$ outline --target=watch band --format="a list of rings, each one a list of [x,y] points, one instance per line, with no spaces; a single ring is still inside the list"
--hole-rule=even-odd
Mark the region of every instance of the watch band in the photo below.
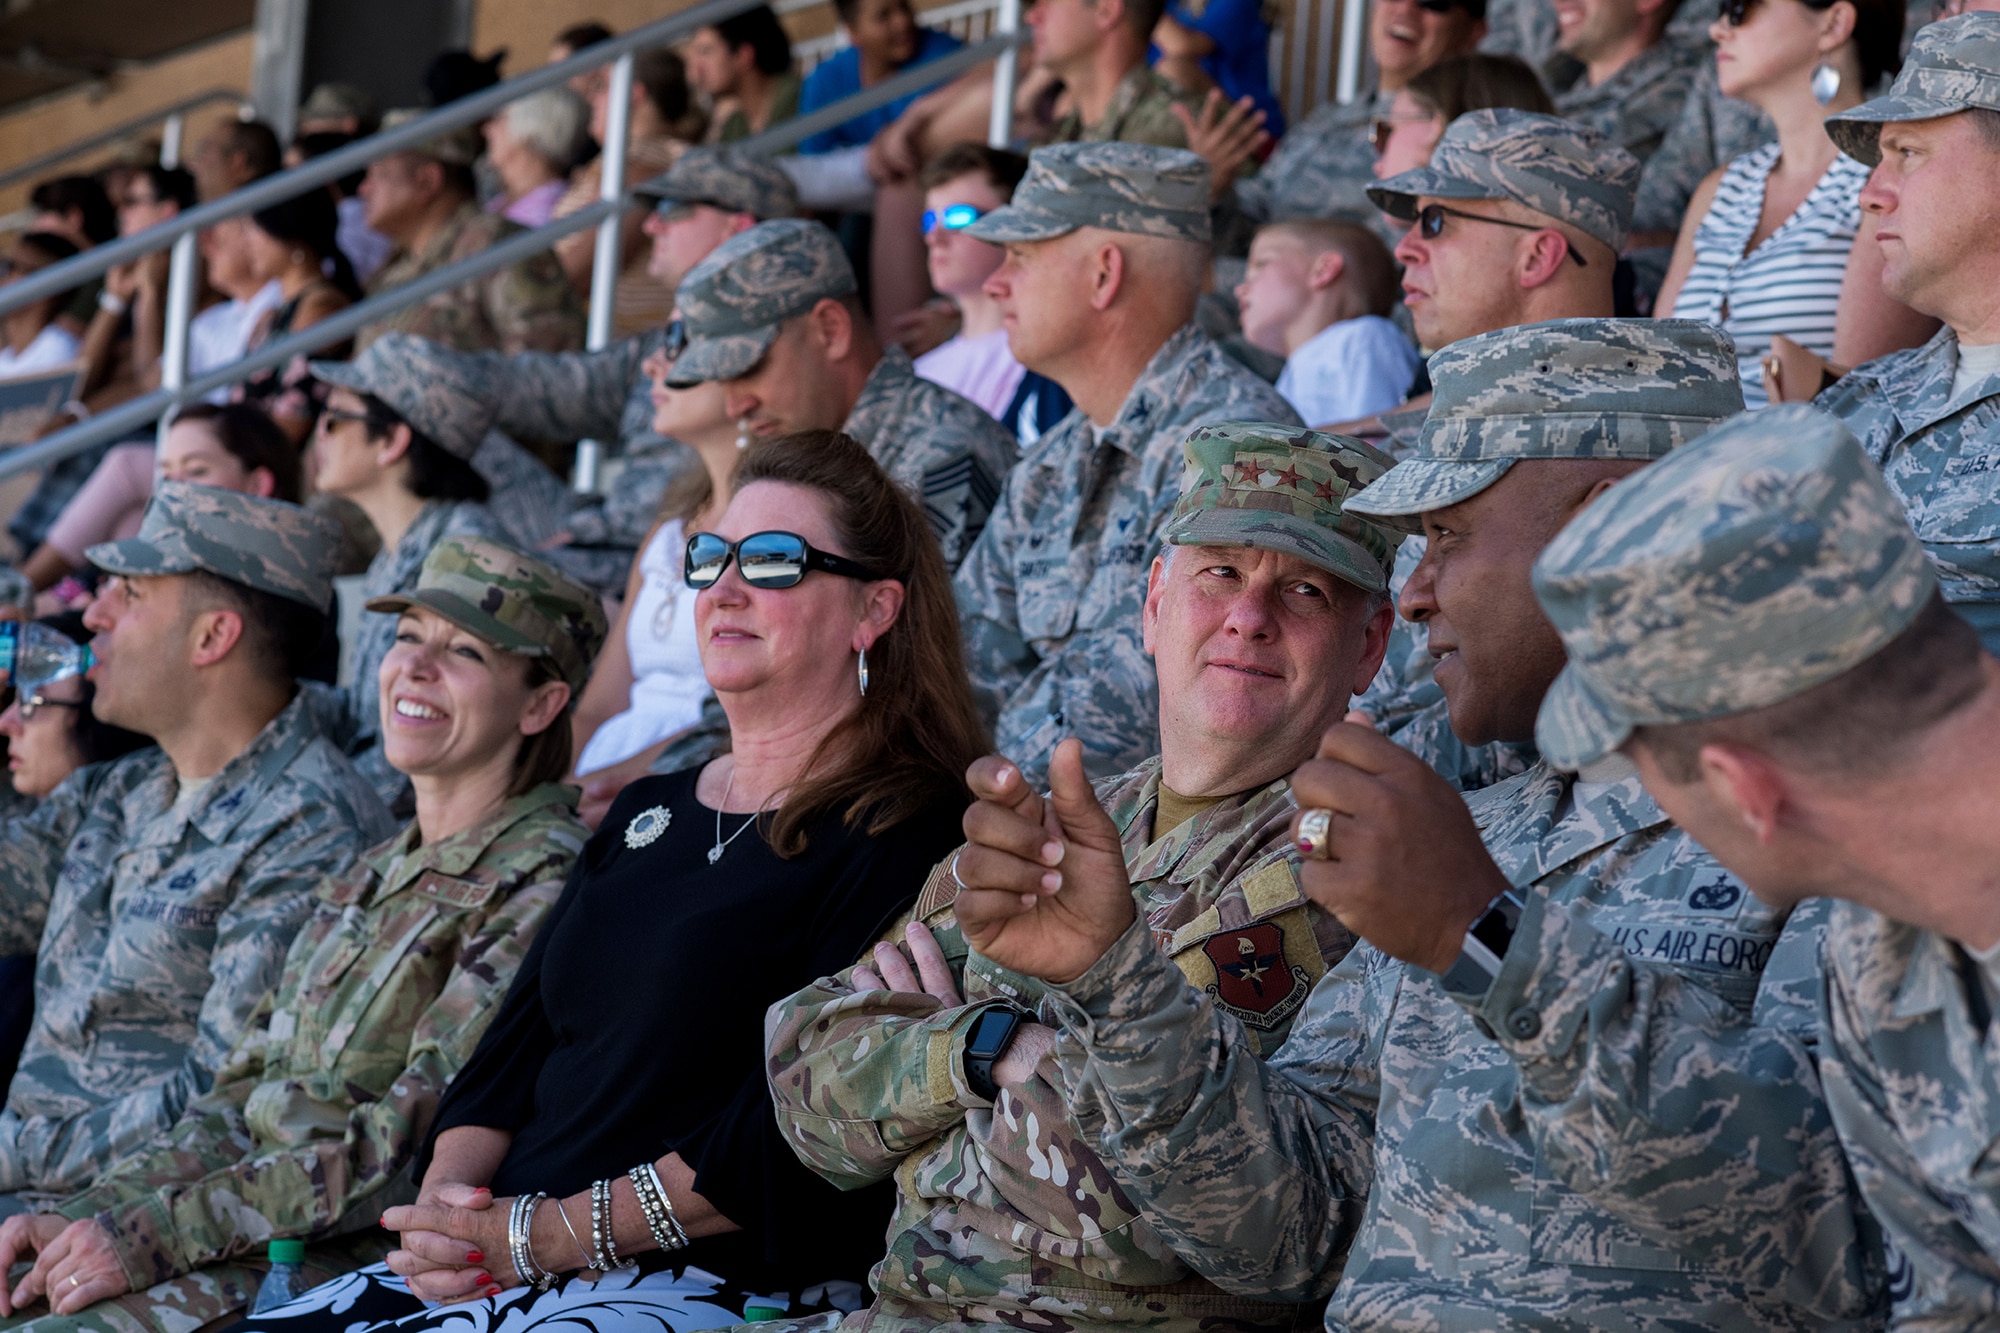
[[[1497,977],[1525,907],[1517,891],[1510,887],[1468,929],[1458,957],[1441,979],[1448,990],[1460,995],[1485,995]]]
[[[1005,1053],[1022,1023],[1030,1016],[1017,1006],[1006,1004],[987,1009],[980,1014],[967,1038],[962,1058],[962,1068],[968,1088],[977,1096],[989,1102],[997,1101],[999,1090],[992,1077],[993,1067]]]

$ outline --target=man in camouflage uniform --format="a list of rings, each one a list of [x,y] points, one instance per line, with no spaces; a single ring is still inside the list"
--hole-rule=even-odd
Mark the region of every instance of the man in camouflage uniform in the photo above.
[[[1160,660],[1162,753],[1095,786],[1102,829],[1153,947],[1244,1022],[1257,1055],[1277,1049],[1314,982],[1348,950],[1350,937],[1298,891],[1296,853],[1284,835],[1293,806],[1285,779],[1376,667],[1387,635],[1386,577],[1394,539],[1343,514],[1342,505],[1389,463],[1373,450],[1297,428],[1235,422],[1197,429],[1187,441],[1182,492],[1153,565],[1143,617],[1147,648]],[[872,1308],[851,1317],[851,1327],[875,1330],[1132,1327],[1154,1329],[1292,1329],[1311,1315],[1283,1302],[1228,1296],[1198,1278],[1142,1220],[1070,1120],[1050,1053],[1044,986],[970,960],[951,913],[958,856],[976,857],[968,847],[935,871],[904,934],[918,973],[891,942],[877,946],[874,960],[775,1005],[768,1021],[771,1082],[782,1128],[807,1165],[847,1188],[895,1175],[900,1192]],[[989,1076],[968,1052],[974,1031],[1004,1006],[1019,1023]],[[1073,746],[1062,774],[1090,799]]]
[[[1742,1047],[1689,1134],[1688,1106],[1600,1087],[1556,1110],[1614,1190],[1627,1189],[1683,1230],[1688,1251],[1761,1248],[1847,1206],[1843,1145],[1864,1198],[1887,1235],[1896,1328],[1989,1329],[2000,1306],[2000,1201],[1990,1173],[1994,1096],[1990,1059],[2000,925],[1990,881],[2000,848],[1991,802],[2000,752],[2000,665],[1941,597],[1938,571],[1856,439],[1837,421],[1795,404],[1736,421],[1611,498],[1551,546],[1536,569],[1537,590],[1572,656],[1540,719],[1546,750],[1579,764],[1622,747],[1664,807],[1767,900],[1782,907],[1814,893],[1836,895],[1826,941],[1818,1062],[1839,1146],[1798,1130],[1815,1101],[1791,1051]],[[1625,1122],[1665,1119],[1667,1152],[1627,1151]],[[1581,1006],[1607,1013],[1599,998],[1551,986],[1544,1013],[1562,1023]],[[1658,1068],[1700,1053],[1697,1039],[1657,1044]],[[1684,1183],[1708,1176],[1729,1186],[1690,1197]],[[1584,1115],[1619,1129],[1597,1144]]]
[[[955,580],[972,681],[997,743],[1032,784],[1042,782],[1055,744],[1064,734],[1080,737],[1093,775],[1122,773],[1158,749],[1156,674],[1140,643],[1139,612],[1160,529],[1177,498],[1184,440],[1198,426],[1236,419],[1298,424],[1297,415],[1272,387],[1237,364],[1191,321],[1208,265],[1209,175],[1206,163],[1188,151],[1107,142],[1038,148],[1010,204],[976,221],[965,234],[1007,246],[1008,258],[988,283],[1004,312],[1015,359],[1061,385],[1077,407],[1031,447],[1011,475],[987,528]]]
[[[306,1262],[319,1279],[380,1259],[393,1242],[372,1227],[386,1207],[415,1197],[406,1173],[444,1088],[475,1048],[589,834],[574,814],[574,790],[545,783],[496,803],[463,828],[447,833],[420,801],[417,821],[317,886],[306,924],[291,945],[278,980],[205,1094],[191,1103],[169,1135],[105,1171],[90,1189],[39,1215],[11,1218],[0,1230],[0,1268],[40,1251],[20,1303],[0,1293],[0,1308],[48,1297],[57,1313],[30,1321],[34,1333],[177,1333],[244,1308],[258,1283],[262,1242],[275,1237],[315,1238]],[[581,689],[607,628],[597,596],[546,565],[497,543],[450,537],[434,549],[415,592],[368,603],[392,621],[410,606],[423,608],[504,652],[548,657],[572,696]]]
[[[392,828],[385,810],[297,698],[288,658],[311,647],[331,590],[336,525],[295,506],[192,484],[160,483],[134,538],[89,548],[90,561],[113,576],[86,614],[99,662],[93,673],[97,717],[153,737],[160,746],[77,771],[31,813],[0,825],[0,954],[38,953],[35,1020],[0,1118],[0,1184],[11,1212],[28,1202],[17,1191],[67,1192],[87,1184],[104,1166],[165,1133],[189,1101],[206,1090],[273,980],[315,885]]]
[[[1692,1107],[1678,1128],[1697,1126],[1706,1063],[1663,1065],[1620,1044],[1627,992],[1577,1011],[1550,1009],[1517,985],[1544,939],[1602,941],[1600,971],[1552,971],[1553,984],[1594,986],[1608,967],[1629,968],[1637,997],[1670,988],[1683,999],[1659,1024],[1765,1025],[1810,1038],[1817,923],[1762,906],[1651,803],[1630,766],[1596,765],[1574,780],[1543,765],[1464,801],[1423,766],[1363,726],[1341,724],[1292,780],[1300,804],[1335,811],[1325,828],[1294,824],[1305,844],[1339,859],[1303,861],[1303,886],[1365,939],[1313,992],[1283,1048],[1265,1062],[1246,1059],[1245,1029],[1160,960],[1065,817],[1059,890],[1026,909],[1003,854],[966,862],[957,915],[978,959],[1054,980],[1062,1076],[1081,1124],[1142,1214],[1194,1268],[1226,1289],[1303,1300],[1333,1292],[1327,1326],[1340,1329],[1550,1327],[1631,1330],[1671,1327],[1793,1329],[1865,1320],[1880,1302],[1880,1282],[1852,1212],[1814,1217],[1802,1244],[1780,1255],[1750,1244],[1710,1265],[1686,1262],[1663,1242],[1578,1194],[1536,1111],[1556,1073],[1532,1064],[1539,1043],[1567,1050],[1562,1071]],[[1533,609],[1527,562],[1573,511],[1735,404],[1728,341],[1702,326],[1592,321],[1495,334],[1453,351],[1487,386],[1454,398],[1443,375],[1432,430],[1465,443],[1456,457],[1403,463],[1350,504],[1386,488],[1377,510],[1471,497],[1428,515],[1441,600]],[[1464,615],[1452,623],[1464,669],[1446,675],[1457,706],[1530,721],[1562,657],[1551,626]],[[1491,935],[1490,968],[1454,965],[1467,928],[1497,898],[1521,906],[1512,950]],[[990,817],[982,804],[966,817],[974,839]],[[1782,1136],[1764,1151],[1780,1158],[1795,1146]],[[1709,1053],[1727,1066],[1726,1037]]]
[[[1062,84],[1074,106],[1054,125],[1044,142],[1121,141],[1187,148],[1186,128],[1173,109],[1177,103],[1193,110],[1196,100],[1181,93],[1153,68],[1147,57],[1152,35],[1165,9],[1164,0],[1120,0],[1115,15],[1099,0],[1048,0],[1029,9],[1024,19],[1032,32],[1035,66]]]
[[[366,224],[395,242],[397,248],[366,286],[370,295],[382,294],[485,250],[523,229],[501,216],[482,212],[475,198],[471,169],[483,148],[476,128],[466,127],[371,163],[358,193],[367,205]],[[386,331],[418,334],[462,351],[567,351],[583,345],[585,316],[577,294],[551,253],[539,253],[471,279],[363,327],[354,338],[357,353]],[[384,130],[421,116],[418,111],[393,111],[383,118]]]
[[[1970,13],[1923,27],[1890,93],[1827,120],[1829,132],[1846,153],[1876,167],[1860,201],[1877,218],[1884,259],[1882,286],[1888,294],[1945,325],[1927,344],[1864,363],[1822,393],[1816,403],[1846,421],[1875,460],[1939,569],[1944,596],[1978,631],[1989,648],[2000,647],[2000,492],[1993,479],[2000,462],[2000,364],[1992,352],[2000,340],[2000,313],[1991,297],[2000,276],[2000,242],[1989,221],[2000,214],[2000,13]]]
[[[679,290],[679,309],[688,340],[666,381],[677,389],[717,380],[724,385],[726,410],[759,437],[810,429],[840,429],[862,443],[890,476],[911,490],[922,506],[949,565],[956,566],[984,525],[1018,451],[1012,435],[974,402],[917,376],[906,353],[880,341],[860,304],[854,271],[834,234],[818,222],[793,219],[763,223],[725,242],[686,276]]]
[[[1592,127],[1644,163],[1678,121],[1693,73],[1705,54],[1667,39],[1666,28],[1677,6],[1673,0],[1583,0],[1570,11],[1571,21],[1562,24],[1554,55],[1542,64],[1542,74],[1560,114]],[[1635,53],[1633,43],[1643,43]]]

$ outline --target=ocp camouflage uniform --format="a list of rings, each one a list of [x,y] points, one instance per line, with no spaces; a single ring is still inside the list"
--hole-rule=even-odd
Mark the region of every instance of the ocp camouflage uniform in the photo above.
[[[1656,152],[1671,129],[1677,124],[1698,64],[1704,55],[1668,41],[1657,42],[1629,61],[1601,84],[1590,85],[1582,63],[1561,54],[1545,64],[1542,71],[1558,113],[1597,130],[1643,163]]]
[[[1073,110],[1056,122],[1044,142],[1121,141],[1184,149],[1188,146],[1184,125],[1171,109],[1177,102],[1195,111],[1200,100],[1182,93],[1143,60],[1132,68],[1116,86],[1102,118],[1086,126],[1079,111]]]
[[[995,1105],[966,1086],[957,1054],[980,1013],[999,1001],[1045,1010],[1048,987],[971,956],[951,912],[955,891],[948,858],[933,874],[912,914],[936,934],[966,1003],[949,1009],[927,994],[854,990],[851,972],[815,985],[773,1008],[767,1020],[768,1069],[781,1123],[799,1156],[828,1179],[849,1188],[895,1175],[899,1193],[885,1257],[870,1275],[876,1304],[841,1323],[848,1330],[1036,1328],[1053,1333],[1110,1325],[1158,1329],[1290,1329],[1314,1323],[1313,1312],[1282,1301],[1227,1295],[1197,1276],[1141,1218],[1124,1190],[1073,1125],[1051,1062],[1030,1083],[1003,1088]],[[1285,780],[1227,798],[1156,838],[1160,763],[1155,757],[1128,774],[1097,783],[1098,796],[1120,831],[1147,948],[1171,971],[1212,989],[1248,1021],[1251,1050],[1266,1053],[1282,1043],[1313,983],[1353,945],[1352,936],[1301,893],[1287,827],[1295,806]],[[1245,981],[1244,957],[1269,970]]]
[[[386,332],[417,334],[461,351],[567,351],[583,346],[585,317],[574,288],[551,253],[538,253],[436,294],[361,328],[354,341],[357,354]],[[486,250],[524,229],[501,216],[485,213],[468,200],[417,254],[399,248],[366,286],[369,296],[384,293]]]

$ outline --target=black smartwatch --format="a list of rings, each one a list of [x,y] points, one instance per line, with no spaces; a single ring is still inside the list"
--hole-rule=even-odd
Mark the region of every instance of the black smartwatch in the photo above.
[[[1441,978],[1447,990],[1462,995],[1485,995],[1497,977],[1524,910],[1524,903],[1516,891],[1510,887],[1468,929],[1458,958]]]
[[[993,1066],[1008,1048],[1019,1028],[1030,1017],[1022,1010],[1009,1004],[984,1009],[977,1017],[966,1039],[962,1060],[962,1069],[966,1083],[974,1094],[989,1102],[997,1101],[998,1089],[992,1078]]]

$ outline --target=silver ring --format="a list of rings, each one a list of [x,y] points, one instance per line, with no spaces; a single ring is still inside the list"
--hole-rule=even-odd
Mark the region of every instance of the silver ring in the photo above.
[[[1318,807],[1305,810],[1300,816],[1297,840],[1297,848],[1303,858],[1323,861],[1330,859],[1329,839],[1333,813],[1329,808]]]
[[[73,1274],[69,1276],[68,1281],[72,1287],[76,1287],[80,1285],[80,1278]]]
[[[951,876],[961,892],[969,891],[970,888],[958,873],[958,860],[964,848],[960,847],[952,856],[949,867]]]

